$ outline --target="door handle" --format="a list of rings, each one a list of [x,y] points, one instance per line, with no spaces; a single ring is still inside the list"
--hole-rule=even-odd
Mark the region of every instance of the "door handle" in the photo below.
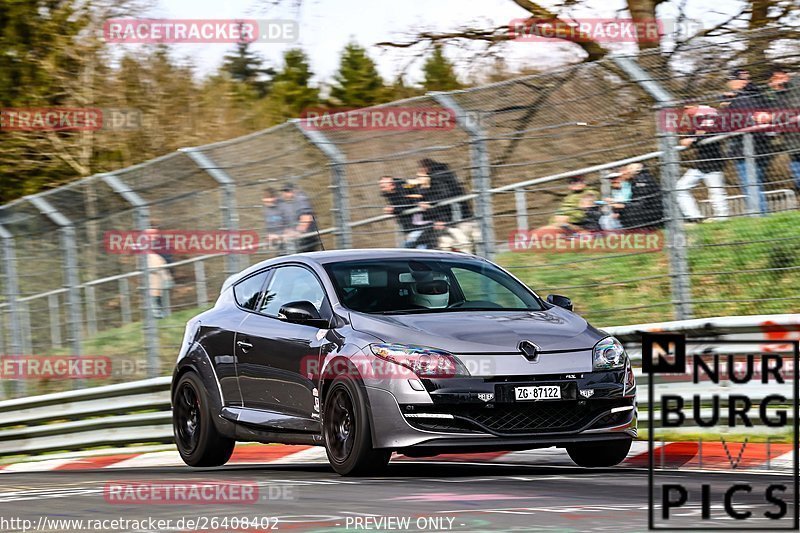
[[[237,341],[237,346],[242,349],[243,352],[246,352],[250,350],[253,346],[251,343],[243,341]]]

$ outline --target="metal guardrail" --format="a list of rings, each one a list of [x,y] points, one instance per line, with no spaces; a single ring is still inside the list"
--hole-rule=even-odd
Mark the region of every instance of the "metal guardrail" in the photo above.
[[[127,383],[0,401],[0,456],[28,454],[33,455],[50,451],[78,450],[88,448],[153,442],[168,443],[173,442],[169,393],[171,377],[166,376]],[[604,330],[620,338],[631,348],[631,357],[634,362],[642,361],[636,340],[640,332],[681,332],[691,337],[722,341],[722,337],[742,339],[763,340],[764,331],[800,331],[800,315],[796,314],[725,317],[609,327]],[[755,386],[752,391],[756,400],[778,390],[773,386]],[[679,384],[663,385],[676,394],[690,393]],[[724,385],[711,385],[701,395],[706,398],[717,389],[724,390]],[[636,372],[639,388],[647,385],[639,367]],[[640,407],[647,404],[646,394],[639,394]],[[640,421],[647,421],[648,411],[640,410]]]

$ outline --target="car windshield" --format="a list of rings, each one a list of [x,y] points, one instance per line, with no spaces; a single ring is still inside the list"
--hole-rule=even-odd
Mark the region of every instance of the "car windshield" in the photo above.
[[[413,259],[364,260],[333,263],[325,266],[334,284],[341,303],[351,310],[367,313],[398,314],[468,311],[512,310],[537,311],[544,308],[540,300],[523,285],[505,272],[491,264],[480,260],[433,260],[417,258]]]

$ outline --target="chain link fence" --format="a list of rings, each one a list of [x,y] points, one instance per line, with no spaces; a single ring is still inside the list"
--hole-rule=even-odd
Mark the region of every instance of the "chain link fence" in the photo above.
[[[600,326],[719,315],[794,312],[798,304],[798,190],[800,179],[800,128],[780,130],[752,123],[718,132],[702,125],[734,109],[753,118],[760,109],[800,109],[799,45],[775,32],[758,32],[686,46],[666,55],[617,56],[468,90],[430,94],[370,109],[383,117],[442,109],[454,119],[453,127],[410,128],[314,127],[308,117],[222,143],[183,150],[137,166],[90,178],[0,207],[0,349],[4,355],[3,395],[11,396],[53,391],[82,385],[87,381],[9,375],[5,363],[25,355],[110,357],[113,371],[99,380],[124,381],[167,373],[177,352],[185,319],[212,304],[225,277],[263,259],[295,251],[355,247],[424,247],[473,252],[493,259],[542,294],[566,294],[574,300],[576,311]],[[243,253],[114,253],[108,246],[109,232],[160,232],[169,231],[251,231],[259,236],[258,246]],[[657,235],[647,246],[621,246],[608,235]],[[306,206],[301,217],[276,223],[273,215],[289,204]],[[768,67],[780,64],[789,75],[784,84]],[[678,126],[672,128],[667,117],[678,117]]]

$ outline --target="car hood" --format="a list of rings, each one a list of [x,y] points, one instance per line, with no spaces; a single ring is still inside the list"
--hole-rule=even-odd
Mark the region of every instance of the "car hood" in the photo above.
[[[370,334],[386,342],[420,345],[446,350],[456,354],[471,353],[519,353],[518,345],[521,340],[528,340],[538,345],[543,352],[583,350],[591,349],[604,334],[591,326],[581,317],[558,307],[542,311],[470,311],[399,315],[371,315],[351,312],[351,324],[354,329]]]

